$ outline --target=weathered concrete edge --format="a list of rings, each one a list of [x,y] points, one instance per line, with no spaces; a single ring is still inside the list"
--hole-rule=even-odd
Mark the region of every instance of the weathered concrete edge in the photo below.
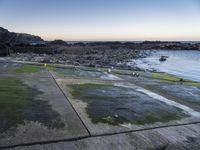
[[[74,107],[68,99],[61,87],[59,85],[54,77],[50,71],[49,72],[49,73],[54,81],[56,85],[62,93],[71,106],[74,111],[83,125],[87,132],[88,132],[89,136],[91,136],[91,134],[89,130],[83,121]]]
[[[104,134],[99,135],[85,136],[75,138],[67,139],[60,140],[50,141],[41,142],[29,143],[17,145],[2,147],[0,147],[0,149],[8,149],[17,148],[29,146],[40,145],[50,144],[54,144],[62,142],[68,142],[77,141],[90,138],[101,137],[105,137],[115,135],[119,135],[127,133],[137,133],[145,131],[152,131],[158,129],[163,129],[173,127],[187,127],[189,125],[200,125],[200,122],[195,122],[197,123],[191,123],[179,125],[173,125],[162,127],[164,126],[160,127],[150,128],[146,129],[142,129],[131,131],[126,131],[118,133]]]

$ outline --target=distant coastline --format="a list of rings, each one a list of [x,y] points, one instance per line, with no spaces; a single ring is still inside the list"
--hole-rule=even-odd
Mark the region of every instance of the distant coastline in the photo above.
[[[74,40],[74,41],[63,40],[68,44],[83,43],[85,44],[99,42],[116,42],[125,43],[129,42],[136,43],[142,43],[149,40],[134,41],[105,41],[101,40],[103,41],[97,41],[99,40],[95,41],[96,40],[92,41],[94,40],[89,41],[85,41],[83,40],[82,42],[81,40],[79,41]],[[200,43],[200,41],[170,41],[172,40],[168,41],[164,41],[160,40],[159,42],[175,42],[188,43],[193,44]],[[153,41],[150,41],[151,42],[157,42],[157,40]]]
[[[200,42],[196,41],[66,41],[62,40],[46,41],[38,36],[22,33],[9,32],[8,30],[0,27],[0,56],[8,56],[14,60],[27,61],[47,63],[71,64],[74,65],[81,65],[93,67],[99,66],[104,67],[109,66],[122,67],[120,68],[134,67],[132,66],[127,66],[126,64],[129,60],[133,59],[146,57],[150,52],[145,50],[200,50]]]

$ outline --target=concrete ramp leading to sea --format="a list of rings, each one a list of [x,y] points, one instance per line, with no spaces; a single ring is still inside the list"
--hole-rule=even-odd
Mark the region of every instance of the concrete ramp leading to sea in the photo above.
[[[55,149],[59,150],[64,149],[86,149],[90,150],[97,149],[167,149],[177,149],[190,147],[194,149],[200,147],[200,83],[192,81],[183,81],[176,77],[167,74],[159,73],[102,68],[93,68],[78,66],[41,64],[22,62],[14,62],[0,61],[0,148],[18,150],[24,149],[28,150]]]

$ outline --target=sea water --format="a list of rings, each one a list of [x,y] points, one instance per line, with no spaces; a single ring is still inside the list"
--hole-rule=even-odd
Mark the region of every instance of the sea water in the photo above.
[[[135,65],[140,68],[150,70],[155,70],[161,72],[163,72],[178,76],[178,77],[182,77],[182,78],[200,82],[200,51],[194,50],[155,50],[148,56],[147,57],[134,60],[133,60],[127,64],[130,65]],[[165,61],[159,61],[159,60],[161,56],[168,56],[167,60]]]

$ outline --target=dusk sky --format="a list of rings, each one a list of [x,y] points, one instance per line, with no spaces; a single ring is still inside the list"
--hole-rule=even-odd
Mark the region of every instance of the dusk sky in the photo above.
[[[10,31],[28,33],[38,35],[46,40],[61,39],[71,41],[77,41],[82,40],[86,41],[93,40],[111,41],[154,40],[200,40],[200,0],[0,0],[0,26],[6,28]]]

